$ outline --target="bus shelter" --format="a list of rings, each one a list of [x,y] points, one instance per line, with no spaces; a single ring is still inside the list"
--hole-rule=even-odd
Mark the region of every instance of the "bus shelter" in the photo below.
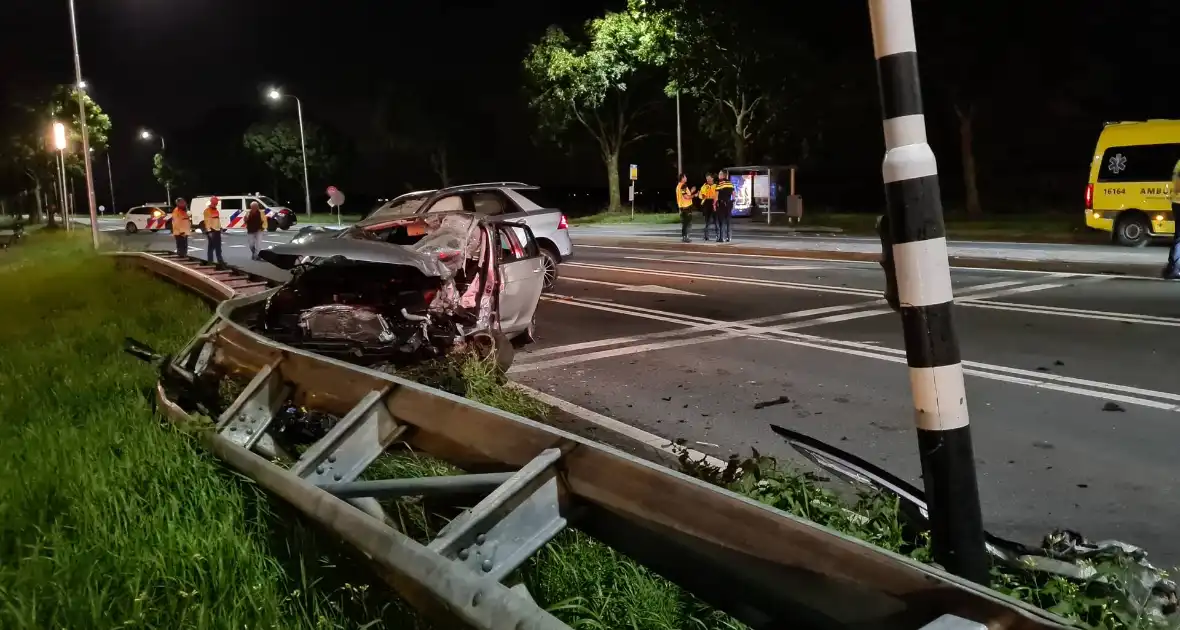
[[[765,218],[767,225],[771,223],[773,215],[786,215],[788,222],[798,222],[802,215],[802,201],[796,190],[796,165],[755,165],[753,166],[733,166],[725,168],[734,187],[734,202],[731,216],[740,217]]]

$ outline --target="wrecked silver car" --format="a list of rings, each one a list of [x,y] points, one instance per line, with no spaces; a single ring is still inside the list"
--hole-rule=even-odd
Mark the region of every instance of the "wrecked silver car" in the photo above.
[[[544,281],[543,267],[536,241],[529,227],[462,212],[446,212],[395,220],[380,231],[347,230],[331,238],[320,238],[275,247],[260,254],[267,262],[292,271],[292,279],[269,294],[248,324],[276,341],[358,363],[405,365],[466,348],[494,355],[504,370],[512,363],[512,343],[531,343],[535,334],[535,312]]]

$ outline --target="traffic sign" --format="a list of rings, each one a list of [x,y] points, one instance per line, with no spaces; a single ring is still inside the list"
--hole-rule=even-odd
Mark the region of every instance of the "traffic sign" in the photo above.
[[[334,186],[328,186],[327,193],[329,197],[328,202],[330,206],[337,207],[342,206],[345,200],[344,194]]]
[[[637,165],[631,163],[630,168],[630,179],[633,181],[637,180]]]

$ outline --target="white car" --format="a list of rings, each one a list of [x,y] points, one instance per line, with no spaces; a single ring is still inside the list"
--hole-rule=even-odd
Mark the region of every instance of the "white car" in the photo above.
[[[150,204],[131,208],[124,216],[125,229],[128,234],[133,234],[141,230],[147,230],[154,233],[165,229],[170,229],[171,210],[164,204]]]
[[[558,265],[574,255],[565,215],[543,199],[539,188],[519,182],[494,182],[454,186],[437,190],[417,191],[402,195],[380,206],[356,224],[355,228],[371,231],[380,231],[393,220],[407,216],[457,211],[474,213],[506,222],[515,222],[527,225],[533,233],[540,251],[545,275],[544,289],[551,291],[558,276]],[[304,228],[291,242],[296,243],[318,238],[318,234],[334,232],[331,228],[316,226]]]
[[[278,229],[287,230],[298,222],[295,213],[266,196],[258,194],[248,195],[216,195],[219,200],[219,212],[223,231],[230,229],[245,229],[245,215],[252,202],[258,202],[267,218],[267,229],[272,232]],[[204,231],[203,214],[213,196],[199,196],[192,199],[189,205],[189,214],[198,230]]]

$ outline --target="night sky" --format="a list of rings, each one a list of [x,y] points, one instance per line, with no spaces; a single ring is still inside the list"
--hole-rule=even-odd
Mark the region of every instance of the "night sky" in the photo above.
[[[186,165],[217,174],[219,189],[245,186],[228,166],[241,151],[241,132],[249,123],[295,113],[291,102],[283,112],[264,99],[264,86],[275,84],[303,98],[305,115],[357,147],[357,156],[336,184],[364,195],[393,195],[410,186],[433,186],[429,168],[412,164],[378,164],[365,158],[375,103],[382,94],[417,103],[445,122],[457,144],[454,169],[460,179],[519,179],[554,186],[603,186],[603,168],[590,148],[560,149],[531,141],[532,122],[522,91],[520,60],[549,23],[576,29],[584,20],[623,3],[532,0],[511,3],[270,0],[77,0],[83,72],[93,96],[113,119],[111,151],[120,206],[158,194],[149,170],[153,148],[138,140],[138,129],[147,126],[168,138],[169,152]],[[1157,0],[1126,2],[1078,0],[996,1],[965,9],[945,0],[914,0],[930,131],[950,195],[954,195],[959,146],[945,78],[955,71],[983,103],[976,133],[982,181],[993,181],[989,195],[1002,197],[1005,168],[1053,180],[1046,195],[1051,200],[1071,194],[1071,171],[1079,182],[1103,120],[1180,117],[1180,99],[1170,93],[1180,72],[1180,2]],[[800,173],[804,196],[845,206],[878,204],[882,144],[867,10],[863,1],[745,4],[790,35],[808,40],[830,66],[821,71],[845,75],[857,88],[842,95],[844,119],[826,123],[829,155]],[[0,99],[39,87],[72,81],[73,71],[66,0],[6,0],[0,32]],[[668,150],[674,146],[674,113],[669,106],[654,123],[666,129],[622,160],[651,166],[643,172],[667,176]],[[693,131],[693,113],[686,114],[686,155],[693,166],[715,167],[711,151]],[[773,157],[780,164],[797,160],[789,146]],[[863,204],[848,200],[848,190],[865,191]],[[829,95],[809,93],[803,96],[822,105]],[[285,198],[302,196],[298,189],[282,191]]]

